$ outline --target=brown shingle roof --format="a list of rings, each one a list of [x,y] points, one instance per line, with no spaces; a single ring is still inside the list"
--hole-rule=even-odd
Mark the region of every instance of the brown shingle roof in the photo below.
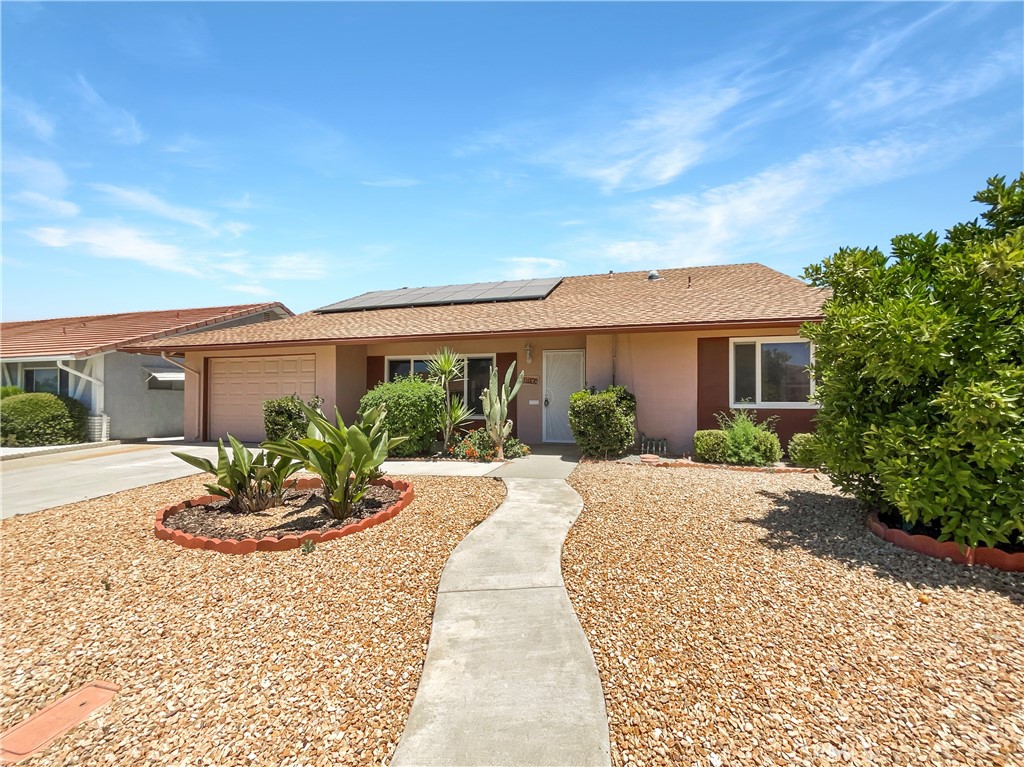
[[[1,323],[0,328],[0,359],[63,357],[83,357],[133,344],[154,340],[223,322],[269,311],[293,315],[291,311],[278,302],[146,312],[138,312]]]
[[[741,325],[777,321],[784,324],[820,318],[825,292],[757,263],[660,270],[660,280],[648,281],[646,272],[567,277],[545,300],[380,309],[327,314],[307,313],[273,323],[211,331],[138,346],[146,349],[185,350],[192,348],[304,343],[354,343],[374,340],[540,334]]]

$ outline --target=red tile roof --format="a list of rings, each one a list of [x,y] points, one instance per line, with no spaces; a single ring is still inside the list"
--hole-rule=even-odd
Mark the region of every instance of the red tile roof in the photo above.
[[[319,314],[314,311],[273,323],[217,330],[140,345],[139,350],[178,350],[315,343],[362,343],[370,341],[459,337],[656,330],[796,323],[821,318],[821,308],[827,293],[758,263],[660,270],[660,280],[647,280],[647,271],[568,277],[547,297],[540,300],[394,308]]]
[[[70,357],[81,358],[127,345],[149,341],[269,311],[289,316],[295,315],[278,301],[265,303],[158,311],[124,313],[1,323],[0,328],[0,359]]]

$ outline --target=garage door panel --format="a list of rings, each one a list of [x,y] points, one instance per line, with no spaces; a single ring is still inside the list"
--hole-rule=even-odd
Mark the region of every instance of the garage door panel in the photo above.
[[[307,400],[316,394],[316,367],[314,355],[291,355],[251,358],[214,358],[210,360],[209,438],[215,440],[229,433],[241,440],[255,442],[265,439],[262,405],[263,401],[297,393]]]

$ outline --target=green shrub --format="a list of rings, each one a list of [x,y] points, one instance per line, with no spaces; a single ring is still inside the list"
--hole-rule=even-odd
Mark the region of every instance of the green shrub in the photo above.
[[[488,462],[495,459],[497,453],[492,439],[484,427],[468,431],[457,443],[448,448],[449,455],[461,459],[476,460]],[[522,443],[515,437],[509,436],[504,439],[504,458],[509,460],[530,454],[530,448]]]
[[[302,400],[296,393],[288,396],[263,402],[263,409],[266,435],[268,440],[287,439],[299,439],[305,436],[308,425],[308,420],[304,414],[301,407]],[[309,400],[308,404],[311,409],[319,409],[323,402],[322,397],[314,396]]]
[[[577,445],[584,456],[605,458],[620,456],[632,447],[635,441],[635,417],[636,399],[623,387],[610,387],[601,392],[581,391],[571,394],[569,402],[569,420]]]
[[[907,525],[922,524],[938,531],[941,537],[968,546],[1024,542],[1024,172],[1013,183],[997,176],[973,199],[988,206],[981,219],[955,226],[942,239],[934,232],[894,237],[889,256],[877,249],[843,248],[820,264],[809,266],[804,275],[814,286],[830,289],[821,324],[806,324],[800,332],[815,343],[816,397],[820,405],[815,421],[821,461],[834,483],[867,504],[900,514]]]
[[[0,399],[25,393],[24,390],[17,386],[4,386],[0,387]]]
[[[797,433],[792,436],[788,445],[788,452],[790,460],[797,466],[809,468],[818,468],[820,464],[818,457],[818,445],[816,436],[812,433]]]
[[[722,430],[700,430],[694,433],[693,441],[695,458],[699,461],[713,463],[726,463],[727,434]]]
[[[0,438],[6,446],[37,446],[81,443],[86,441],[87,409],[76,400],[47,393],[29,393],[0,398]]]
[[[771,429],[775,418],[770,418],[758,423],[755,410],[731,410],[729,415],[721,413],[715,415],[726,438],[724,453],[726,463],[738,465],[765,466],[771,465],[781,460],[782,454],[781,445],[777,436]]]
[[[229,455],[222,440],[218,440],[218,461],[216,465],[207,459],[180,452],[171,453],[192,466],[214,475],[216,483],[203,484],[208,493],[229,499],[228,508],[233,511],[244,512],[256,512],[280,505],[285,487],[285,481],[303,466],[295,460],[266,450],[255,456],[236,439],[228,433],[228,437],[232,450]]]
[[[383,406],[387,409],[383,427],[392,435],[407,437],[392,453],[397,456],[409,456],[429,454],[438,434],[438,418],[444,407],[445,391],[439,386],[415,376],[411,376],[379,384],[361,398],[359,409],[361,413]]]

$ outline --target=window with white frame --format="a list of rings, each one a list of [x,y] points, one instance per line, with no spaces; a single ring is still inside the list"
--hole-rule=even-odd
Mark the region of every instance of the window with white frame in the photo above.
[[[449,393],[459,395],[472,411],[474,418],[482,418],[480,396],[489,383],[490,370],[495,364],[495,355],[470,355],[465,357],[465,377],[452,383]],[[427,357],[388,357],[386,374],[389,382],[398,378],[414,375],[427,378]]]
[[[737,338],[730,341],[730,400],[733,407],[765,406],[779,408],[816,407],[810,400],[814,392],[814,381],[808,369],[814,360],[811,342],[792,336],[764,338]]]

